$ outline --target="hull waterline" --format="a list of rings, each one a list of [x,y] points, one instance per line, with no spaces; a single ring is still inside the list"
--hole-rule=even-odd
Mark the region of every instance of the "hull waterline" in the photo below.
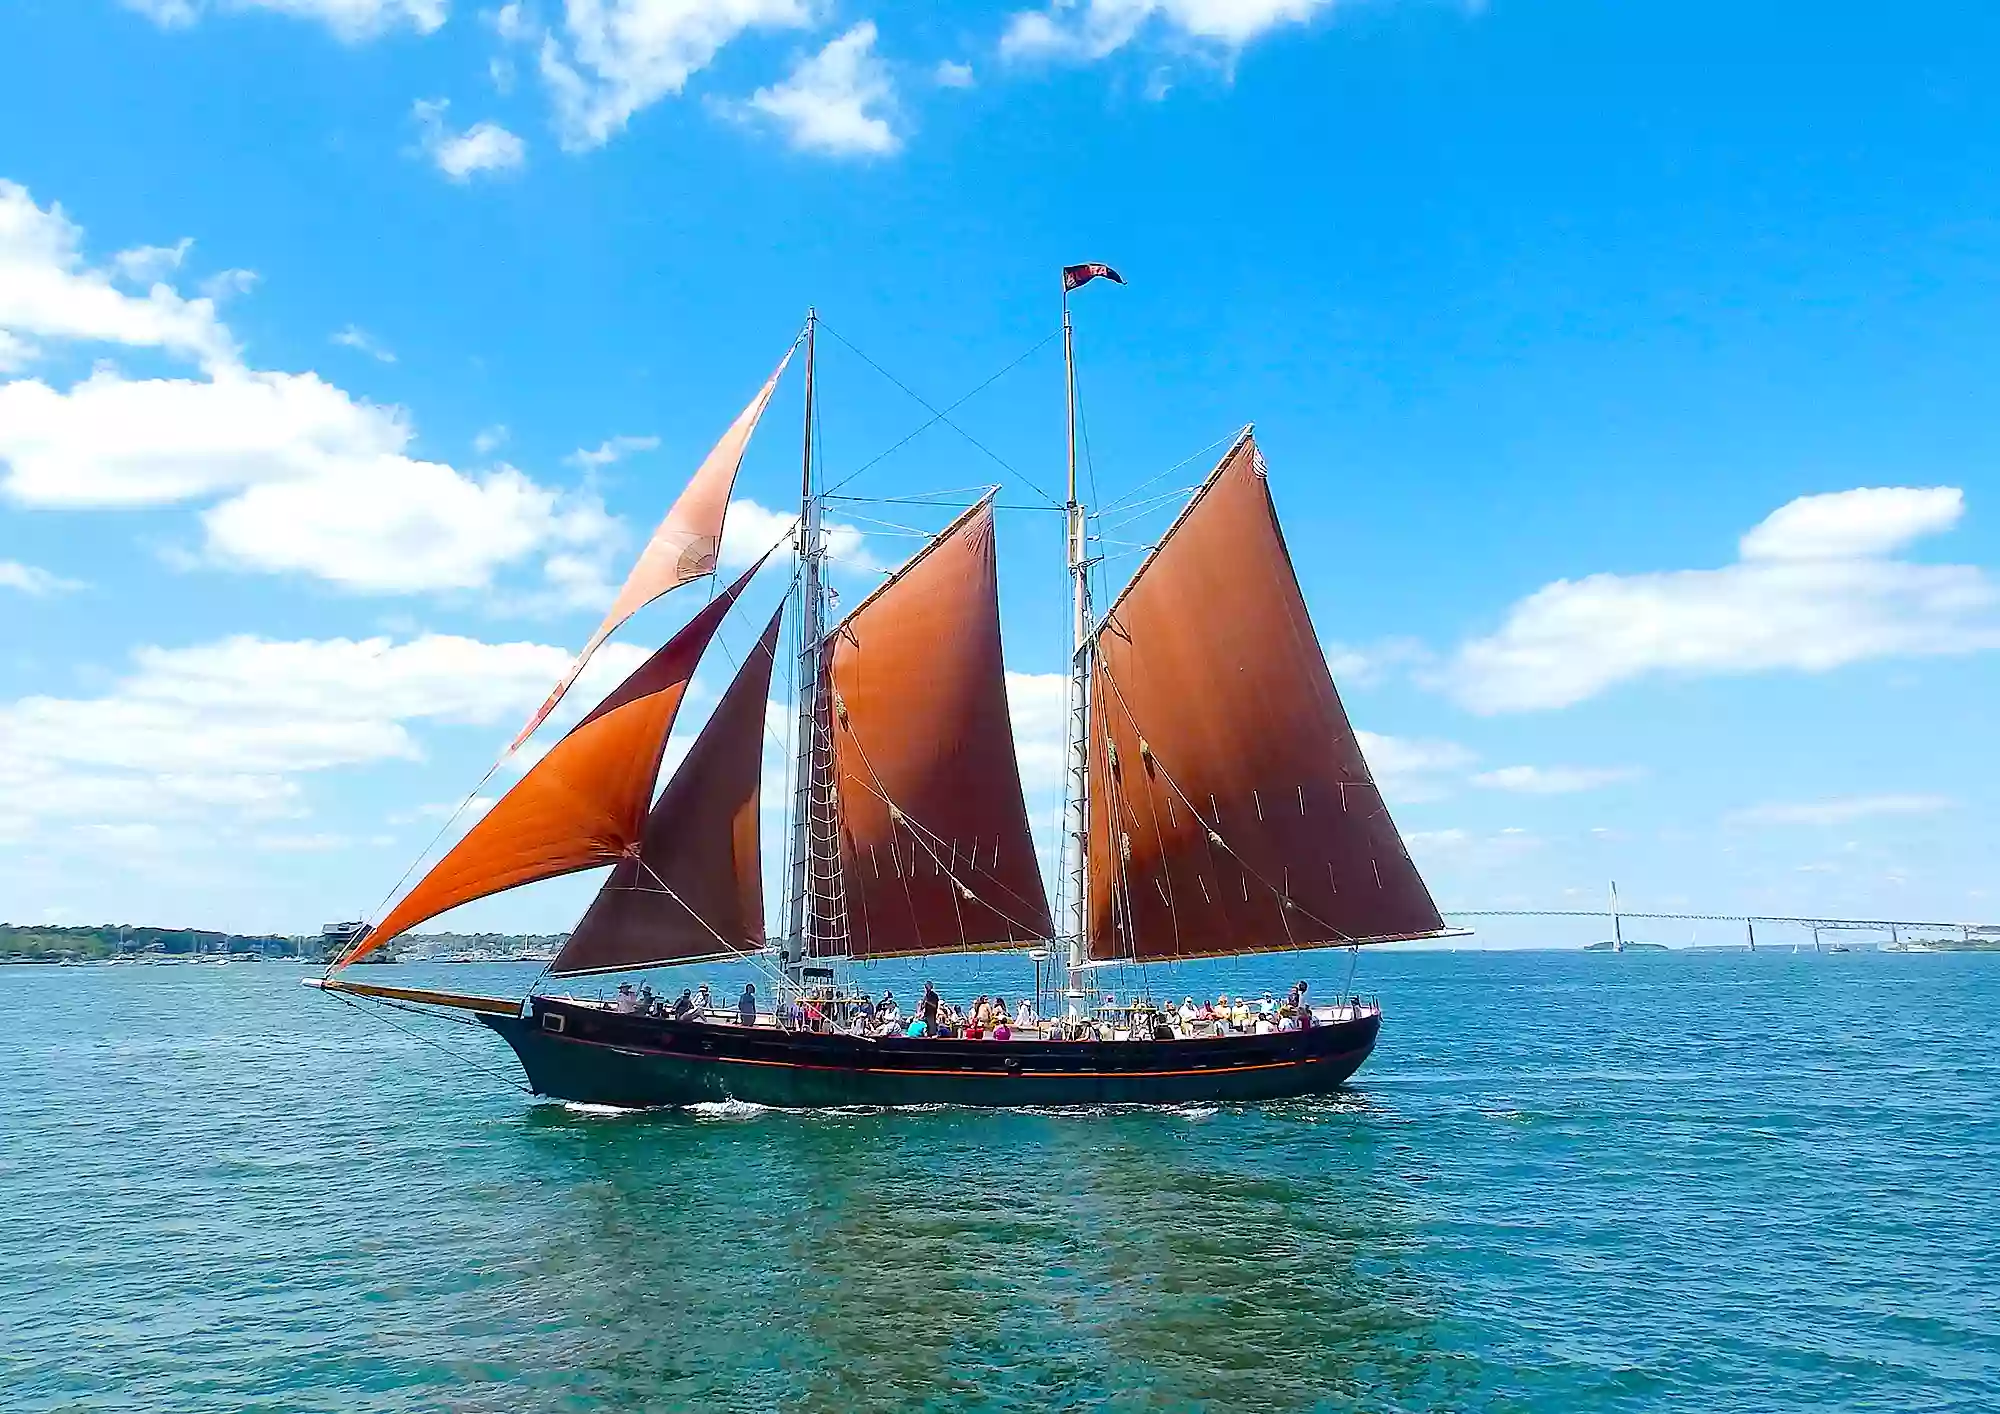
[[[1278,1035],[1159,1041],[1070,1042],[871,1039],[637,1017],[555,999],[535,998],[528,1016],[479,1016],[513,1047],[535,1092],[574,1102],[640,1108],[734,1101],[785,1108],[941,1104],[993,1107],[1265,1101],[1335,1091],[1365,1062],[1379,1034],[1380,1012]]]

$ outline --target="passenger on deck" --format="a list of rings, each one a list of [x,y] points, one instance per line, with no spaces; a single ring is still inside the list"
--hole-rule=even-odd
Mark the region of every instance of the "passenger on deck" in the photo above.
[[[905,1033],[909,1038],[925,1038],[929,1033],[929,1027],[923,1016],[919,1015],[910,1022]]]
[[[1254,1032],[1258,1035],[1268,1035],[1275,1034],[1277,1028],[1270,1014],[1262,1013],[1257,1016],[1254,1025]]]
[[[991,1039],[995,1041],[1007,1041],[1012,1039],[1012,1029],[1010,1025],[1004,1007],[998,1011],[996,1020],[991,1031]]]
[[[940,999],[931,981],[925,981],[921,1003],[921,1016],[925,1023],[928,1032],[935,1035],[941,1004]]]
[[[1281,1032],[1295,1032],[1301,1029],[1301,1023],[1298,1013],[1294,1010],[1289,1010],[1282,1015],[1277,1028]]]
[[[900,1023],[901,1019],[900,1009],[892,991],[886,989],[883,997],[876,1006],[876,1016],[879,1022]]]
[[[658,1001],[650,986],[650,983],[642,983],[639,989],[639,1014],[649,1016],[655,1015],[658,1008]]]
[[[747,983],[737,1003],[738,1023],[746,1027],[754,1026],[756,1017],[756,997],[753,983]]]
[[[705,1018],[712,1009],[714,1005],[709,986],[705,981],[699,986],[695,1001],[695,1007],[698,1014]]]
[[[674,1020],[684,1020],[692,1014],[695,1008],[691,989],[684,989],[677,1000],[672,1004],[671,1015]]]
[[[1035,1022],[1035,1008],[1030,998],[1023,997],[1019,1003],[1015,1015],[1015,1024],[1017,1028],[1025,1030],[1031,1028]]]
[[[634,1014],[639,1010],[638,998],[632,986],[628,981],[619,984],[611,1009],[622,1014]]]

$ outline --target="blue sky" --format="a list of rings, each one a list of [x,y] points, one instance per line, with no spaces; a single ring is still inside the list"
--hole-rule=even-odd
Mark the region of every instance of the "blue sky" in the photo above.
[[[547,687],[683,478],[819,306],[827,467],[844,476],[928,418],[862,355],[940,407],[1022,360],[952,416],[859,476],[861,495],[1002,484],[1002,504],[1029,506],[1062,475],[1055,272],[1064,260],[1110,260],[1131,282],[1078,297],[1079,347],[1097,499],[1192,484],[1212,443],[1255,420],[1316,622],[1399,821],[1447,908],[1593,907],[1614,876],[1630,906],[1936,918],[1994,917],[2000,447],[1990,387],[2000,324],[2000,16],[1967,6],[1588,5],[1560,0],[1084,0],[1043,10],[762,0],[22,0],[0,13],[0,918],[298,930],[372,910]],[[1004,607],[1031,787],[1045,817],[1063,614],[1057,518],[1003,512]],[[797,480],[797,379],[775,401],[739,481],[738,540],[773,527]],[[853,504],[840,579],[851,596],[909,550],[944,511]],[[464,926],[566,927],[586,885],[571,880],[463,911]],[[690,607],[669,599],[621,633],[607,672],[672,630]],[[1106,529],[1109,589],[1172,511]],[[1585,941],[1585,930],[1489,929],[1487,942]]]

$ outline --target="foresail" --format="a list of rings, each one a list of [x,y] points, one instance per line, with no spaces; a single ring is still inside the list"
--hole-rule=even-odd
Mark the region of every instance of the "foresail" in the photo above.
[[[1421,936],[1443,928],[1442,920],[1381,799],[1326,666],[1270,498],[1262,457],[1246,431],[1121,596],[1096,635],[1089,746],[1089,945],[1092,958],[1189,958]]]
[[[877,957],[1016,946],[1051,935],[1050,911],[1029,828],[1007,701],[998,609],[993,517],[989,498],[962,515],[852,613],[828,638],[835,795],[838,814],[840,881],[850,956]]]
[[[708,605],[551,748],[340,962],[344,965],[356,961],[411,928],[456,906],[518,886],[616,861],[640,840],[665,744],[699,659],[731,606],[763,563],[762,559]]]
[[[512,745],[517,749],[546,719],[605,640],[636,611],[668,591],[711,572],[716,566],[724,520],[734,482],[753,434],[793,353],[789,349],[775,371],[712,449],[654,533],[602,621],[544,703],[519,732]]]
[[[553,975],[564,976],[740,955],[763,946],[764,929],[759,830],[759,801],[767,704],[782,611],[780,607],[651,811],[638,852],[621,858],[550,967]]]

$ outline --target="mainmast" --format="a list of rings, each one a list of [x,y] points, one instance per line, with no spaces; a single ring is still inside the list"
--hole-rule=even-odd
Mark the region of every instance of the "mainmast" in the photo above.
[[[1062,331],[1065,368],[1067,423],[1067,497],[1065,506],[1068,571],[1072,582],[1071,656],[1067,724],[1068,768],[1065,790],[1065,833],[1063,845],[1067,956],[1066,1006],[1072,1018],[1082,1014],[1084,967],[1087,960],[1088,746],[1091,614],[1086,512],[1077,492],[1077,406],[1072,331],[1068,299],[1071,286],[1070,272],[1065,270]]]
[[[813,442],[815,403],[815,349],[816,311],[809,308],[804,335],[806,351],[799,554],[801,567],[797,623],[800,643],[796,682],[797,708],[794,736],[795,757],[788,912],[783,959],[788,968],[796,968],[811,951],[813,816],[817,792],[822,640],[824,635],[823,558],[820,503],[813,486]]]

